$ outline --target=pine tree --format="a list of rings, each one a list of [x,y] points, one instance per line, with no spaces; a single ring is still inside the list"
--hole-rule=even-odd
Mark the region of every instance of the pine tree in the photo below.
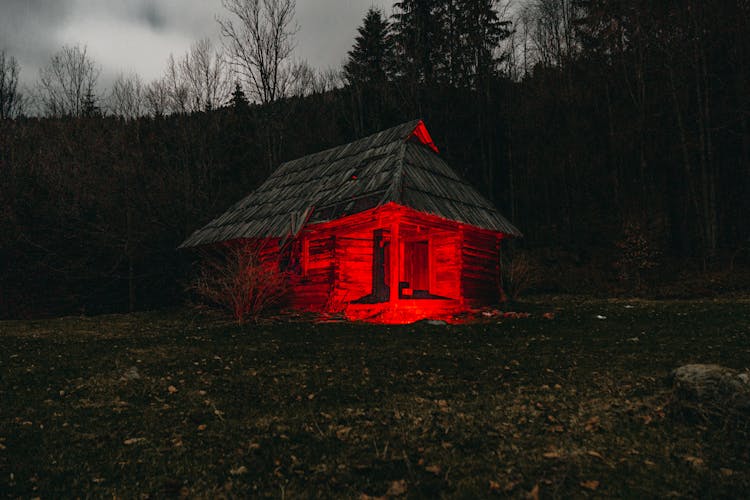
[[[394,5],[395,10],[393,28],[400,75],[413,83],[431,85],[436,84],[457,87],[476,87],[478,78],[491,76],[497,69],[498,61],[495,55],[500,42],[510,35],[510,22],[500,20],[496,8],[497,0],[402,0]]]
[[[98,117],[102,116],[101,109],[98,103],[98,99],[93,92],[91,88],[89,88],[84,96],[81,107],[81,116],[86,117]]]
[[[249,102],[244,92],[240,83],[236,81],[235,88],[231,95],[230,102],[230,106],[237,112],[246,112],[249,108]]]
[[[374,8],[369,8],[362,25],[358,29],[358,35],[355,39],[354,47],[348,52],[348,60],[344,67],[344,76],[350,85],[381,85],[388,80],[391,71],[392,61],[392,54],[390,36],[390,27],[381,10]]]
[[[352,96],[355,113],[353,122],[358,135],[376,131],[385,126],[386,104],[388,100],[388,84],[392,75],[393,61],[392,41],[390,35],[390,26],[382,11],[370,7],[358,31],[358,35],[344,67],[343,73]]]
[[[465,76],[466,80],[456,82],[476,88],[480,86],[481,82],[495,76],[499,62],[496,53],[501,41],[510,36],[511,32],[511,22],[500,20],[498,13],[495,8],[496,0],[453,0],[457,7],[456,11],[460,14],[457,22],[460,32],[460,38],[456,42],[460,48],[458,52],[459,58],[457,66],[457,74]]]
[[[435,82],[436,66],[441,65],[444,58],[439,49],[445,36],[444,30],[445,26],[441,21],[441,14],[444,10],[445,0],[402,0],[394,4],[393,25],[394,40],[400,76],[415,84],[421,83],[431,85]]]

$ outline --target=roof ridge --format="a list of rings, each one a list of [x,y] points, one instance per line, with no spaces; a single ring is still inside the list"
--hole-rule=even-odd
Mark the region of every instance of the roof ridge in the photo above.
[[[378,147],[382,147],[393,142],[402,141],[406,141],[417,127],[423,121],[420,119],[414,119],[386,129],[361,137],[350,142],[336,145],[321,151],[315,152],[281,163],[274,174],[286,165],[316,156],[326,157],[325,155],[346,147],[351,147],[352,152],[348,154],[336,157],[335,160],[341,160],[359,154],[353,146],[372,141],[373,138],[380,135],[384,136],[397,130],[402,129],[406,130],[408,125],[409,130],[404,137],[397,137],[384,143],[376,143],[371,149]]]

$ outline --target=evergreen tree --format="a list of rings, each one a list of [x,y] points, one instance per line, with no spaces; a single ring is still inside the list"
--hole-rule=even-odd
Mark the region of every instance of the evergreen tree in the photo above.
[[[101,109],[98,103],[98,99],[93,92],[91,88],[89,88],[83,98],[81,116],[86,117],[97,117],[102,116]]]
[[[398,74],[413,84],[421,83],[431,85],[435,82],[435,68],[441,64],[444,59],[438,49],[444,37],[444,26],[441,20],[441,14],[445,5],[445,0],[402,0],[394,4],[393,25],[393,33],[398,64]]]
[[[358,29],[358,35],[355,39],[354,47],[348,52],[348,60],[344,66],[344,76],[350,85],[381,85],[386,82],[390,74],[392,63],[392,54],[390,36],[390,27],[381,10],[374,8],[369,8],[362,25]]]
[[[378,130],[384,126],[388,95],[388,83],[392,74],[393,54],[389,23],[381,11],[370,7],[358,31],[354,46],[349,52],[348,60],[342,72],[352,94],[355,113],[354,120],[355,131],[360,135]]]
[[[244,92],[240,83],[236,81],[235,88],[231,95],[230,102],[230,106],[237,112],[246,112],[249,108],[249,102]]]
[[[453,66],[453,73],[451,80],[459,85],[463,84],[476,88],[480,87],[481,82],[495,76],[499,61],[496,55],[500,42],[511,35],[511,25],[510,21],[501,20],[495,7],[497,0],[453,0],[449,2],[455,5],[454,11],[458,13],[456,24],[458,28],[458,39],[451,41],[452,46],[459,47],[456,51],[458,59]]]
[[[501,41],[510,35],[510,22],[500,20],[496,7],[497,0],[402,0],[394,5],[395,9],[393,27],[400,76],[407,78],[411,82],[430,86],[434,84],[456,87],[476,87],[478,78],[489,77],[496,72],[498,62],[496,52]]]

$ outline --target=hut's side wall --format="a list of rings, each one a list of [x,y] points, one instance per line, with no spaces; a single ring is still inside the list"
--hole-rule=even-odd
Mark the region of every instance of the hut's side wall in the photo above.
[[[348,233],[337,238],[336,254],[337,258],[336,269],[336,281],[332,301],[330,305],[331,310],[342,310],[346,304],[372,293],[373,240],[373,234],[374,228],[367,228],[356,232]]]
[[[460,265],[460,242],[458,230],[453,231],[442,231],[435,234],[430,240],[431,250],[431,292],[437,295],[453,299],[461,299],[461,290],[459,285]]]
[[[318,311],[323,311],[329,301],[334,282],[335,268],[335,252],[336,248],[335,237],[331,232],[322,232],[303,236],[299,252],[308,254],[298,256],[303,261],[300,274],[292,276],[290,300],[292,307],[299,310]],[[302,249],[306,249],[305,253]]]
[[[461,286],[463,299],[470,305],[484,305],[496,303],[499,299],[498,275],[499,271],[499,254],[498,239],[495,233],[480,231],[464,227],[461,248]]]

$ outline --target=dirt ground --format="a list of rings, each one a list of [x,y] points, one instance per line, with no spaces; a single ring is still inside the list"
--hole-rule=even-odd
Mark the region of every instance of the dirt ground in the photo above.
[[[8,497],[133,497],[194,496],[347,497],[386,496],[471,498],[493,496],[560,498],[597,496],[654,497],[742,497],[750,490],[750,450],[746,421],[728,423],[687,418],[674,412],[668,376],[671,370],[685,363],[706,362],[742,369],[750,366],[750,300],[674,301],[611,301],[572,297],[542,297],[520,306],[529,318],[488,319],[477,324],[384,326],[340,323],[278,322],[238,326],[185,310],[85,318],[0,322],[0,495]]]

